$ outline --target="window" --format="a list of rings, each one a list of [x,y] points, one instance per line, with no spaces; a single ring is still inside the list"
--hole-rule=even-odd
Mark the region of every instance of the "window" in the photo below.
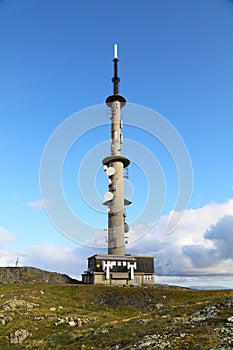
[[[144,280],[152,280],[152,275],[144,275]]]

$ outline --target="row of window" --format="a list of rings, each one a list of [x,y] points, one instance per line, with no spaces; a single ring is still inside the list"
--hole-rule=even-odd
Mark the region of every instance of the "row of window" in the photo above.
[[[152,280],[153,278],[153,276],[151,275],[144,275],[144,280]]]

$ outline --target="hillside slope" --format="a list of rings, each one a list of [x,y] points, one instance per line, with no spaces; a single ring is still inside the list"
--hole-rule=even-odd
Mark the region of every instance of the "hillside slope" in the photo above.
[[[33,349],[41,350],[45,349],[94,350],[105,350],[122,349],[126,350],[145,349],[166,349],[215,350],[220,349],[225,350],[232,349],[233,343],[233,291],[202,291],[158,285],[154,287],[142,288],[138,287],[130,288],[60,284],[8,284],[0,285],[0,348],[5,350],[12,349]]]
[[[59,284],[74,283],[78,283],[78,281],[69,277],[68,275],[56,273],[57,272],[51,272],[32,267],[0,267],[0,284],[11,283],[16,283],[20,284],[31,283],[48,283]]]

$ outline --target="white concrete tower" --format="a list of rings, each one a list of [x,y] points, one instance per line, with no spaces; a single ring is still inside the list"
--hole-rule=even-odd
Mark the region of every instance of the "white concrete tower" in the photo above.
[[[112,79],[113,85],[113,94],[106,99],[107,106],[111,108],[111,155],[103,159],[102,164],[103,162],[104,169],[109,178],[108,181],[108,191],[105,195],[105,204],[108,208],[108,234],[107,238],[108,242],[108,254],[121,256],[125,254],[125,233],[128,232],[128,226],[125,221],[125,205],[132,203],[129,201],[124,199],[124,170],[130,163],[129,159],[121,155],[123,139],[121,132],[122,125],[121,114],[121,109],[126,104],[126,100],[123,96],[119,95],[119,83],[120,79],[118,76],[118,67],[117,44],[114,44],[114,56],[113,60],[114,64],[114,75]]]

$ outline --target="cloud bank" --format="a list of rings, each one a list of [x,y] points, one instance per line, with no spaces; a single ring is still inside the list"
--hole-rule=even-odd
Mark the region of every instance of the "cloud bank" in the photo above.
[[[163,275],[178,275],[207,273],[216,274],[233,273],[233,199],[223,203],[211,203],[201,208],[187,210],[186,215],[181,225],[170,235],[166,235],[166,226],[170,216],[163,216],[155,226],[151,225],[150,229],[144,237],[137,239],[144,231],[148,230],[148,227],[142,226],[135,227],[131,232],[131,236],[134,240],[131,245],[131,250],[136,254],[150,254],[155,256],[156,273]]]
[[[224,261],[232,260],[233,264],[233,227],[233,216],[226,215],[218,221],[216,225],[213,225],[205,232],[204,237],[207,240],[212,243],[212,247],[207,247],[204,245],[195,244],[186,246],[183,247],[183,253],[188,256],[192,263],[193,267],[209,267],[216,266],[220,263]]]
[[[155,274],[158,276],[185,276],[207,274],[224,275],[233,273],[233,198],[223,203],[211,203],[201,208],[187,210],[185,217],[181,225],[171,234],[166,233],[167,224],[169,220],[169,215],[161,217],[157,224],[139,225],[130,229],[130,244],[126,246],[127,253],[142,255],[153,255],[155,258]],[[80,274],[87,268],[87,257],[99,253],[106,253],[107,249],[103,231],[99,231],[90,243],[100,247],[105,245],[106,249],[82,247],[74,243],[63,246],[52,244],[46,244],[38,246],[32,246],[16,252],[12,251],[0,250],[0,266],[14,266],[18,254],[19,256],[19,265],[34,266],[51,271],[55,271],[68,274],[73,277],[80,278]],[[14,236],[7,230],[2,228],[0,231],[0,243],[7,243]]]
[[[15,266],[17,257],[19,258],[19,266],[30,266],[46,270],[51,271],[68,274],[70,276],[74,278],[80,279],[80,276],[84,271],[87,267],[87,257],[93,255],[98,252],[87,249],[78,246],[74,244],[70,245],[43,244],[43,245],[32,246],[20,251],[6,250],[0,250],[0,267]]]

